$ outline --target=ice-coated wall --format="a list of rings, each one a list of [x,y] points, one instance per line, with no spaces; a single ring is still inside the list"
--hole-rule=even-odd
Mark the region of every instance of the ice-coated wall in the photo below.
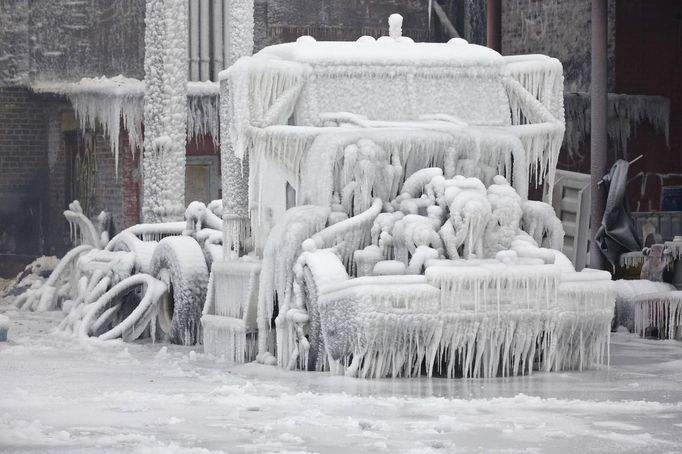
[[[26,85],[34,81],[74,81],[84,77],[124,75],[137,78],[143,78],[145,0],[56,0],[33,2],[26,0],[7,0],[0,2],[0,85]]]

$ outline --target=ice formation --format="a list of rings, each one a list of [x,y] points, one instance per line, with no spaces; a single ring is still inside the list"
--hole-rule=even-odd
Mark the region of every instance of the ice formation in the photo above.
[[[648,333],[662,339],[682,339],[682,291],[672,291],[661,293],[649,293],[636,297],[635,302],[635,308],[634,327],[635,331],[643,335]]]
[[[83,243],[67,253],[58,263],[44,282],[38,281],[16,298],[15,303],[20,309],[38,311],[61,310],[67,314],[60,325],[61,330],[82,337],[96,336],[103,340],[119,338],[129,341],[148,336],[153,340],[169,340],[175,343],[193,345],[201,339],[200,317],[207,287],[208,267],[213,261],[222,261],[222,202],[217,200],[208,205],[198,202],[191,203],[185,210],[185,222],[138,224],[122,231],[110,240],[88,219],[83,215],[78,202],[74,200],[64,214],[73,225],[72,232]]]
[[[144,117],[145,133],[143,165],[142,171],[144,181],[142,215],[145,222],[161,222],[181,219],[184,210],[185,156],[187,109],[187,44],[188,40],[187,23],[187,3],[179,0],[149,0],[147,4],[145,19],[145,74]]]
[[[530,373],[535,366],[547,371],[582,367],[603,360],[614,303],[608,273],[575,273],[569,261],[559,262],[560,252],[538,247],[535,239],[521,230],[523,214],[522,199],[500,175],[488,189],[478,179],[456,176],[444,180],[441,168],[427,168],[414,173],[388,204],[377,198],[365,211],[353,211],[351,202],[344,209],[354,215],[323,228],[324,220],[333,220],[333,211],[307,206],[290,209],[272,232],[302,232],[296,237],[286,238],[279,234],[268,236],[259,289],[259,357],[276,357],[280,367],[299,367],[323,370],[344,365],[349,375],[378,377],[419,374],[423,364],[427,374],[485,376]],[[552,223],[541,201],[529,213],[536,236],[560,247],[563,234],[560,224]],[[276,347],[263,336],[270,330],[276,307],[279,313],[275,320],[277,331]],[[278,272],[264,271],[275,255],[282,264]],[[576,314],[589,311],[591,319],[567,317],[561,313]],[[314,210],[322,210],[317,221],[303,214]],[[483,239],[497,243],[499,247],[483,248]],[[378,163],[386,162],[380,153],[373,154]],[[362,174],[372,182],[376,171]],[[344,168],[339,166],[339,176],[343,181]],[[442,231],[448,221],[452,232]],[[297,257],[295,267],[290,257]]]
[[[631,332],[635,332],[635,310],[638,298],[644,295],[649,294],[669,292],[676,289],[670,284],[662,282],[654,282],[647,280],[625,280],[621,279],[614,282],[616,296],[613,329],[623,325]]]
[[[445,44],[416,43],[400,34],[400,18],[392,15],[390,37],[364,37],[355,42],[319,42],[307,35],[292,43],[268,47],[252,57],[243,58],[221,74],[221,119],[224,187],[226,264],[216,264],[205,312],[206,324],[234,350],[225,352],[214,337],[205,348],[234,359],[250,359],[245,334],[258,329],[258,360],[288,368],[341,371],[354,376],[388,376],[428,374],[476,376],[506,375],[582,367],[602,361],[608,347],[608,332],[614,304],[609,273],[575,272],[569,260],[558,251],[541,247],[561,248],[564,232],[550,205],[527,200],[530,180],[551,189],[564,130],[562,64],[546,56],[502,57],[495,52],[456,38]],[[263,258],[258,281],[256,327],[248,324],[244,301],[253,298],[253,274],[245,275],[240,257],[249,249]],[[214,291],[228,282],[246,296],[231,301],[230,320],[219,321],[220,296]]]
[[[110,147],[115,156],[116,170],[118,170],[119,152],[119,140],[121,132],[121,126],[128,131],[130,147],[133,151],[142,146],[143,140],[142,128],[143,116],[143,96],[145,89],[144,81],[125,77],[120,75],[115,77],[83,78],[79,83],[59,84],[37,84],[33,86],[34,91],[42,92],[55,92],[67,96],[72,105],[83,130],[90,128],[94,130],[98,124],[102,126],[104,134],[109,139]]]
[[[214,145],[219,146],[220,134],[219,127],[220,123],[219,112],[220,105],[219,98],[219,84],[209,81],[205,82],[187,82],[187,134],[188,140],[194,139],[208,135],[212,138]]]
[[[669,137],[670,105],[669,99],[658,96],[615,94],[609,94],[608,99],[608,137],[613,145],[617,157],[623,157],[627,159],[627,148],[628,142],[636,127],[645,121],[652,125],[657,133],[665,135],[667,144]],[[566,125],[565,146],[570,156],[579,157],[581,145],[590,134],[590,98],[588,93],[570,93],[565,95],[566,117]]]

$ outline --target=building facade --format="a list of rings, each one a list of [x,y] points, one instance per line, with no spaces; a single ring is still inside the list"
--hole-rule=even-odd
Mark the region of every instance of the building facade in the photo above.
[[[87,78],[122,76],[140,81],[144,79],[145,35],[145,0],[50,1],[0,0],[0,253],[35,255],[61,253],[70,245],[69,231],[61,213],[69,201],[78,198],[89,216],[96,216],[102,209],[112,214],[111,229],[118,231],[141,220],[141,155],[125,128],[118,128],[119,139],[113,142],[101,125],[79,122],[70,99],[59,87]],[[682,47],[682,7],[677,0],[609,0],[609,86],[611,91],[610,158],[646,156],[633,166],[629,196],[634,210],[660,210],[661,186],[682,185],[682,77],[680,66]],[[561,168],[582,171],[589,170],[590,0],[502,0],[502,54],[543,53],[559,58],[564,64],[566,98],[567,134],[560,161]],[[309,34],[320,40],[351,40],[363,35],[386,35],[388,14],[399,11],[404,17],[404,34],[420,41],[446,41],[452,36],[437,14],[429,14],[429,0],[254,0],[254,50]],[[201,113],[188,121],[186,199],[209,199],[220,197],[217,118],[209,118],[210,102],[198,102],[208,86],[199,85],[189,92],[190,113]],[[188,0],[188,80],[199,83],[214,80],[228,61],[224,30],[228,0]],[[472,43],[486,44],[486,0],[439,0],[438,4],[457,33]],[[119,160],[116,166],[111,143],[117,143]]]

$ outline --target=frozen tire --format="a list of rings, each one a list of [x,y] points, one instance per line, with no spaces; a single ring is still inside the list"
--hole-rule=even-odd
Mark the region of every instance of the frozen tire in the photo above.
[[[158,307],[157,330],[157,337],[167,337],[172,343],[184,345],[193,345],[199,341],[199,333],[201,313],[205,299],[208,281],[208,271],[204,255],[199,245],[193,238],[186,236],[175,236],[162,239],[154,251],[150,266],[152,275],[166,284],[167,290],[161,298]]]
[[[322,371],[325,357],[325,347],[321,329],[320,316],[318,306],[318,289],[314,278],[310,269],[307,265],[303,270],[303,290],[305,295],[306,309],[309,316],[308,333],[308,339],[310,346],[307,369]]]

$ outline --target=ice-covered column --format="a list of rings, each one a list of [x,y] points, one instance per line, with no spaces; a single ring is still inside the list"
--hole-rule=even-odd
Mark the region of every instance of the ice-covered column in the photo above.
[[[248,155],[242,158],[235,156],[231,144],[228,122],[228,115],[232,114],[229,108],[230,102],[228,80],[221,76],[220,85],[221,99],[220,116],[223,208],[224,229],[226,237],[224,243],[226,259],[235,258],[243,247],[250,228],[248,213]],[[233,0],[225,5],[225,33],[228,35],[225,40],[226,67],[230,66],[241,57],[251,55],[253,51],[254,22],[253,17],[253,0]],[[248,112],[242,112],[241,115],[248,115]]]
[[[144,123],[143,188],[142,215],[144,222],[160,222],[182,220],[185,208],[185,163],[188,62],[188,25],[187,4],[185,0],[147,0],[145,22],[145,72]]]

